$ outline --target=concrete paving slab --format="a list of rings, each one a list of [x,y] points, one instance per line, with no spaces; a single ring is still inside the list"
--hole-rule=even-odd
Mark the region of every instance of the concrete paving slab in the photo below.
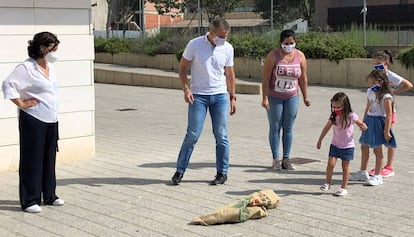
[[[348,195],[344,197],[335,197],[331,194],[339,187],[341,178],[340,162],[335,169],[333,188],[324,194],[318,187],[324,182],[327,157],[331,134],[326,137],[321,150],[316,150],[316,141],[329,115],[329,99],[338,91],[343,91],[349,95],[354,111],[361,116],[365,105],[365,92],[361,89],[309,86],[309,95],[312,101],[311,107],[305,107],[301,101],[296,123],[292,158],[298,169],[294,171],[273,172],[269,168],[272,161],[267,139],[268,127],[266,113],[260,106],[261,95],[238,94],[238,107],[236,115],[230,117],[228,127],[231,150],[229,181],[222,186],[209,186],[207,182],[215,178],[215,151],[210,119],[208,115],[203,133],[193,153],[189,167],[181,184],[177,186],[170,186],[170,179],[175,171],[175,163],[186,128],[187,107],[180,90],[101,84],[96,84],[96,159],[62,164],[57,167],[58,188],[56,193],[67,202],[61,207],[42,206],[43,212],[39,214],[28,214],[20,210],[18,199],[18,176],[16,171],[0,172],[0,236],[227,236],[414,236],[414,211],[412,182],[414,173],[414,153],[412,147],[414,126],[412,119],[413,95],[398,96],[398,118],[396,133],[398,145],[394,177],[384,178],[384,184],[379,187],[368,187],[359,182],[351,182]],[[271,188],[282,198],[280,208],[270,210],[267,217],[242,223],[211,226],[188,225],[192,218],[202,215],[231,202],[238,200],[256,191]],[[351,171],[359,169],[360,152],[357,145],[355,159],[351,164]],[[374,167],[374,157],[370,157],[370,167]],[[359,138],[360,132],[356,129],[355,138]]]

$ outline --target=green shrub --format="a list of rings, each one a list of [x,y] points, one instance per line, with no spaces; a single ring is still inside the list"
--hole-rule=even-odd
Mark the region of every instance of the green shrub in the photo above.
[[[357,44],[352,41],[348,40],[342,36],[336,35],[328,35],[320,33],[308,33],[303,35],[298,38],[298,48],[303,51],[307,58],[326,58],[337,62],[342,59],[347,58],[364,58],[367,56],[367,52],[362,46]]]
[[[113,38],[109,39],[95,38],[95,52],[125,53],[131,53],[151,55],[162,54],[176,54],[177,59],[180,60],[184,49],[189,40],[194,37],[190,35],[171,34],[170,32],[162,32],[156,36],[139,39],[121,39]],[[338,61],[345,58],[353,58],[366,57],[367,53],[362,46],[340,35],[328,35],[325,33],[309,33],[298,36],[298,48],[304,52],[307,58],[326,58],[332,60]],[[235,57],[263,58],[273,49],[279,47],[279,43],[273,43],[264,36],[258,36],[250,33],[244,34],[230,34],[229,41],[234,47],[234,53]]]
[[[249,34],[230,34],[228,41],[233,45],[234,49],[234,57],[242,57],[261,58],[265,57],[269,52],[271,50],[275,47],[270,41],[262,37],[251,35],[253,34],[247,33]],[[187,43],[189,39],[187,39],[184,44],[180,45],[180,47],[176,47],[177,50],[175,52],[177,60],[180,61],[182,54]]]
[[[397,57],[397,58],[400,62],[402,64],[407,68],[411,67],[409,66],[414,66],[414,45],[409,48],[408,48],[401,50]]]
[[[95,45],[95,51],[98,52],[120,53],[126,53],[130,52],[131,45],[133,42],[133,40],[127,39],[119,39],[117,38],[105,39],[97,37],[94,41]]]
[[[131,51],[133,53],[153,55],[158,54],[173,54],[184,48],[188,41],[189,37],[177,34],[173,34],[169,32],[162,32],[154,36],[140,39],[132,46]]]
[[[231,34],[229,38],[229,42],[233,45],[234,49],[234,57],[238,57],[264,58],[273,48],[278,47],[274,44],[273,44],[268,40],[263,37],[252,35],[254,34]]]
[[[184,49],[179,49],[181,50],[177,51],[175,55],[176,55],[176,58],[179,62],[181,59],[182,55],[184,51]]]

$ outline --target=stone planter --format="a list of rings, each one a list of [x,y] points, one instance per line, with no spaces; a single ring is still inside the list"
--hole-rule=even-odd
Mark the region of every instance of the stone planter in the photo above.
[[[366,77],[373,67],[371,59],[352,58],[348,59],[340,60],[339,63],[325,59],[307,59],[307,71],[308,79],[310,84],[318,84],[330,86],[349,87],[367,87]],[[174,54],[162,54],[153,56],[132,54],[127,53],[123,54],[95,53],[95,62],[101,63],[116,64],[147,68],[153,68],[176,71],[178,70],[179,63]],[[247,78],[251,81],[261,81],[262,75],[262,67],[260,59],[242,58],[235,58],[235,72],[237,78]],[[412,67],[407,69],[398,62],[395,62],[391,69],[405,78],[414,81],[414,71]]]

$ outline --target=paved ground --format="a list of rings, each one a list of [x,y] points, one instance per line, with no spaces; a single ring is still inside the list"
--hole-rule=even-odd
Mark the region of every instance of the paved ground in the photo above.
[[[257,95],[238,95],[238,112],[229,120],[229,135],[231,143],[231,164],[228,183],[221,186],[209,186],[207,182],[214,178],[215,172],[213,139],[209,118],[193,154],[190,166],[180,186],[170,186],[170,179],[175,171],[175,162],[185,132],[186,120],[186,107],[180,90],[96,84],[96,159],[59,165],[57,169],[58,185],[58,195],[67,202],[63,207],[43,207],[42,214],[29,214],[21,211],[18,202],[18,174],[12,171],[0,173],[0,236],[233,236],[414,236],[414,205],[413,201],[414,155],[412,147],[414,125],[412,121],[413,96],[398,96],[399,108],[397,130],[398,148],[395,166],[396,176],[384,179],[384,185],[377,187],[368,187],[356,182],[350,184],[348,196],[338,198],[331,195],[340,185],[341,171],[339,164],[335,170],[333,189],[325,194],[320,191],[318,186],[323,183],[330,136],[325,139],[322,150],[315,149],[316,141],[329,113],[329,99],[337,91],[344,91],[350,96],[353,109],[361,116],[365,102],[365,95],[362,90],[311,86],[309,90],[312,106],[307,108],[301,102],[295,129],[295,139],[292,157],[298,170],[278,173],[270,171],[271,157],[267,139],[268,126],[265,112],[260,106],[261,98]],[[280,208],[270,210],[268,217],[237,224],[218,225],[209,227],[188,225],[192,218],[206,213],[261,189],[273,189],[281,198]],[[360,150],[356,149],[356,159],[351,165],[353,172],[359,168]],[[356,138],[361,133],[357,129]],[[371,158],[370,167],[374,164]]]

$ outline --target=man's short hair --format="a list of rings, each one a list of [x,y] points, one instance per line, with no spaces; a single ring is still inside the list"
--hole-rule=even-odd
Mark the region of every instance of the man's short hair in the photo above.
[[[226,20],[222,18],[215,18],[217,19],[213,19],[210,25],[210,30],[214,31],[223,30],[229,32],[230,30],[230,26]]]

